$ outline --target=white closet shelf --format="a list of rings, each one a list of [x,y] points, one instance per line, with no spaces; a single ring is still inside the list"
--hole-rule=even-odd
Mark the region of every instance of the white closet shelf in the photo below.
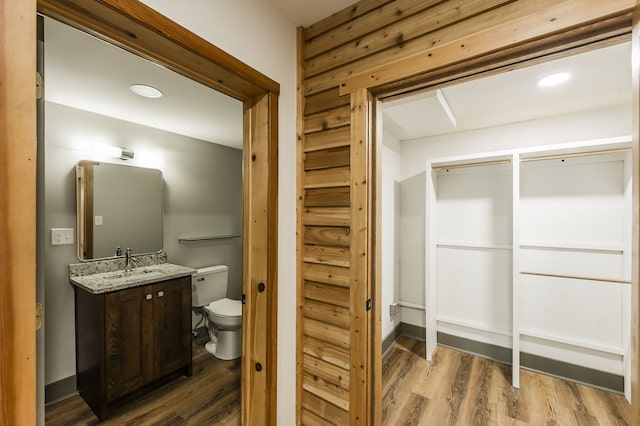
[[[566,143],[557,145],[541,146],[516,150],[520,157],[520,162],[540,161],[576,157],[622,153],[630,151],[631,136],[617,137],[577,142]]]
[[[451,325],[491,333],[505,336],[509,337],[513,336],[511,330],[499,329],[501,328],[486,326],[448,318],[438,315],[436,319],[438,323],[448,324]]]
[[[511,164],[513,155],[504,153],[492,153],[489,155],[484,155],[480,156],[476,155],[455,157],[448,159],[443,159],[435,161],[431,163],[431,169],[436,171],[441,170],[455,169],[471,167],[476,167]]]
[[[520,335],[548,341],[576,347],[589,349],[601,352],[618,355],[624,355],[624,349],[621,347],[616,347],[589,342],[570,339],[562,337],[533,331],[522,328],[520,330]]]

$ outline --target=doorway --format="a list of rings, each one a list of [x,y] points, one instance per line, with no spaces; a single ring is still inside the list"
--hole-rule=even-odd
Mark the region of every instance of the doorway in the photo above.
[[[524,366],[558,375],[571,370],[579,375],[565,377],[626,394],[630,400],[631,223],[630,162],[631,132],[631,45],[626,42],[488,77],[440,87],[436,90],[383,103],[385,126],[382,160],[383,216],[383,253],[383,307],[383,340],[401,332],[422,340],[427,336],[427,355],[430,359],[437,342],[512,364],[511,348],[521,348]],[[562,72],[571,73],[566,84],[552,87],[537,84],[544,77]],[[565,145],[567,156],[541,161],[530,161],[556,145]],[[534,186],[545,175],[555,175],[555,192]],[[518,198],[512,200],[512,167],[519,167]],[[582,366],[576,369],[554,367],[554,360]],[[588,237],[588,229],[602,229],[603,235]],[[511,154],[517,152],[520,166],[510,165]],[[547,312],[548,324],[535,312]],[[581,151],[580,160],[570,155],[572,150]],[[585,221],[585,228],[578,230],[578,217]],[[546,299],[541,292],[556,295],[555,300]],[[392,317],[394,304],[400,313]],[[613,185],[604,191],[604,181]],[[605,150],[602,155],[585,155]],[[533,277],[534,270],[544,274]],[[612,328],[600,330],[605,323]],[[454,265],[468,265],[460,270]]]
[[[241,102],[47,17],[44,22],[45,46],[45,128],[43,164],[45,178],[41,181],[40,214],[44,215],[45,228],[75,228],[76,214],[74,168],[78,162],[87,160],[99,162],[103,185],[94,185],[96,201],[110,193],[115,197],[95,211],[103,223],[94,227],[93,214],[90,219],[91,241],[77,231],[77,246],[92,249],[75,251],[75,245],[55,246],[47,245],[46,231],[39,240],[45,254],[39,261],[46,278],[46,315],[45,376],[47,404],[74,394],[76,373],[74,331],[74,290],[69,286],[67,265],[83,260],[92,260],[112,257],[120,245],[123,254],[126,247],[131,247],[134,255],[165,251],[168,262],[197,269],[215,265],[227,265],[227,297],[239,305],[242,295],[242,236],[243,186],[242,181],[243,107]],[[143,206],[148,205],[150,192],[136,190],[142,174],[151,171],[160,176],[160,202],[141,216]],[[129,86],[144,83],[160,89],[159,98],[137,96]],[[110,156],[110,147],[124,147],[133,157],[124,159]],[[197,331],[203,336],[207,335],[200,309],[196,309],[200,314],[193,317],[192,324],[203,326]],[[146,235],[136,233],[153,224]],[[235,394],[239,402],[239,382]],[[115,175],[106,175],[108,167]],[[126,201],[130,189],[133,196]]]
[[[43,14],[90,32],[144,56],[242,101],[245,148],[252,154],[244,156],[245,190],[252,202],[244,213],[245,220],[243,232],[251,249],[244,257],[249,259],[244,268],[245,318],[249,328],[245,335],[245,353],[243,363],[243,421],[250,424],[252,418],[275,422],[276,380],[277,221],[277,109],[279,85],[265,76],[219,50],[140,3],[120,5],[90,2],[69,4],[65,2],[42,2],[37,6]],[[10,330],[1,334],[8,339],[4,348],[16,348],[28,341],[31,312],[29,301],[33,291],[28,284],[33,282],[33,259],[35,236],[33,223],[26,212],[34,207],[35,195],[23,189],[35,180],[35,167],[30,167],[33,155],[28,146],[11,146],[7,160],[12,182],[4,181],[10,203],[8,224],[14,223],[11,233],[20,230],[20,241],[6,240],[12,257],[8,261],[6,271],[17,271],[24,267],[24,273],[10,273],[10,286],[16,289],[18,297],[7,299],[7,315],[24,311],[24,318],[13,317],[10,324],[25,323],[17,332]],[[18,424],[33,422],[31,401],[35,398],[29,388],[35,388],[33,375],[28,365],[35,355],[34,347],[25,344],[18,354],[3,354],[3,360],[8,362],[2,381],[17,392],[16,399],[6,411],[5,421]],[[31,39],[31,52],[35,43],[35,31],[26,35],[24,23],[35,18],[35,2],[9,8],[5,17],[16,20],[17,26],[6,27],[15,38],[10,50],[3,50],[8,55],[16,52],[15,45]],[[36,111],[27,107],[32,100],[22,102],[16,89],[16,96],[8,98],[12,114],[18,114],[11,123],[16,140],[31,139],[25,127],[35,116],[27,118]],[[30,54],[14,56],[13,66],[7,70],[8,81],[13,81],[23,66],[30,64]],[[18,185],[9,185],[16,179],[22,180]],[[269,337],[252,339],[256,335]]]

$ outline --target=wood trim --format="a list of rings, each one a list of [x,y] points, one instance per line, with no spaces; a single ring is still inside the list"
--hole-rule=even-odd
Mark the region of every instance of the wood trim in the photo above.
[[[508,19],[500,20],[480,31],[434,47],[418,54],[388,63],[343,79],[340,84],[340,94],[344,95],[364,89],[369,89],[412,77],[430,70],[485,55],[527,42],[527,41],[566,31],[576,27],[585,26],[602,19],[627,13],[633,9],[635,2],[631,0],[612,0],[605,2],[595,2],[588,0],[545,0],[543,5],[541,0],[528,3],[529,7],[523,7],[522,11],[517,11]]]
[[[266,233],[267,243],[266,251],[260,254],[267,265],[267,280],[269,284],[265,309],[267,323],[266,330],[268,334],[266,346],[267,366],[267,387],[266,391],[267,397],[263,400],[259,397],[255,403],[266,405],[269,414],[264,419],[268,425],[277,425],[277,394],[278,314],[278,259],[279,230],[278,223],[279,219],[278,208],[279,163],[278,150],[279,132],[278,128],[279,116],[279,96],[273,92],[268,92],[268,108],[266,112],[268,116],[268,128],[261,133],[265,138],[262,142],[267,150],[266,167],[268,175],[266,183],[260,182],[258,187],[267,194],[267,229]],[[265,215],[264,205],[257,205],[261,210],[259,214]],[[249,420],[254,423],[257,418],[252,416]]]
[[[370,414],[372,409],[370,367],[370,355],[372,312],[366,309],[367,300],[371,298],[370,272],[371,238],[369,225],[372,214],[370,208],[372,200],[371,169],[371,153],[372,99],[368,90],[364,89],[351,95],[351,191],[351,205],[350,290],[350,310],[351,314],[350,329],[350,374],[349,409],[351,425],[370,425]]]
[[[636,184],[640,181],[640,6],[636,6],[633,16],[632,47],[632,149],[631,157],[632,169],[632,193],[632,253],[631,257],[632,269],[631,279],[632,283],[631,292],[632,296],[631,319],[631,409],[630,417],[632,426],[640,426],[640,350],[639,333],[640,301],[640,226],[638,222],[640,215],[640,185]]]
[[[243,167],[245,173],[244,190],[243,291],[247,296],[243,326],[243,356],[242,417],[244,424],[276,424],[277,380],[277,243],[278,168],[277,159],[278,135],[278,101],[279,85],[265,76],[141,3],[121,0],[37,0],[40,12],[162,65],[192,79],[243,101],[245,110]],[[9,28],[28,42],[12,39],[10,45],[3,45],[2,56],[9,59],[2,62],[16,68],[7,71],[2,80],[13,83],[1,87],[32,87],[31,71],[35,70],[35,54],[31,65],[24,52],[35,52],[35,29],[25,25],[36,13],[36,1],[14,2],[3,0],[7,13],[3,14],[5,34]],[[18,154],[35,145],[35,115],[34,90],[16,90],[23,99],[21,103],[16,102],[3,109],[3,121],[17,129],[10,148]],[[29,183],[30,169],[2,168],[9,171],[10,183],[3,183],[3,194],[13,193],[24,200],[35,199],[35,182],[31,190],[24,191],[25,182]],[[35,219],[32,226],[21,227],[16,223],[10,224],[11,233],[3,232],[3,239],[19,229],[20,241],[11,241],[9,253],[16,252],[16,256],[29,248],[24,236],[35,235]],[[28,220],[31,212],[35,215],[35,204],[11,200],[3,205],[19,211],[21,221]],[[10,281],[27,293],[35,289],[35,271],[32,279],[11,276]],[[34,266],[35,250],[32,255],[23,254],[26,265],[14,260],[11,264],[24,275]],[[35,405],[35,391],[32,397],[26,391],[18,395],[26,398],[24,413],[32,413]],[[6,367],[1,372],[20,371],[21,380],[29,379],[31,370],[27,368]],[[19,344],[2,344],[2,348],[25,348],[26,337],[20,335]],[[21,305],[18,312],[31,318],[29,305]],[[31,324],[12,318],[0,324]],[[24,98],[33,104],[33,113],[24,106]],[[34,424],[32,421],[15,421],[10,424]],[[259,283],[265,283],[266,290],[261,293],[258,289]],[[24,140],[26,146],[19,148],[16,140]],[[13,409],[16,405],[14,394],[9,404]],[[12,309],[1,309],[3,313],[11,313]],[[26,117],[17,116],[24,109]],[[261,363],[261,370],[257,372],[256,364]],[[16,6],[26,4],[20,11]]]
[[[296,152],[296,231],[298,236],[296,240],[296,391],[296,424],[302,424],[303,398],[301,390],[303,386],[303,340],[304,336],[302,323],[303,319],[304,285],[302,272],[303,258],[303,244],[304,220],[303,216],[304,206],[304,191],[303,186],[305,137],[304,130],[304,113],[305,105],[303,92],[304,78],[302,55],[304,40],[304,29],[298,26],[297,33],[297,72],[296,131],[297,135]]]
[[[383,353],[382,330],[382,313],[384,308],[382,296],[382,289],[383,285],[382,274],[382,203],[375,200],[382,200],[382,175],[383,149],[382,145],[383,137],[383,114],[382,103],[375,99],[372,103],[373,110],[372,115],[374,119],[372,138],[372,165],[373,175],[371,179],[373,183],[372,197],[370,197],[370,208],[373,216],[370,226],[372,230],[371,241],[370,268],[372,272],[371,285],[371,293],[373,297],[372,329],[369,352],[369,368],[371,393],[369,410],[372,426],[380,426],[382,422],[382,411],[376,407],[382,407],[382,357]]]
[[[242,400],[242,424],[276,424],[276,390],[277,374],[276,370],[277,300],[277,193],[277,161],[277,150],[277,143],[272,139],[277,128],[277,97],[271,94],[266,94],[254,103],[245,103],[245,148],[243,154],[244,181],[243,266],[244,285],[243,289],[246,299],[243,312]]]
[[[36,272],[35,268],[36,246],[36,102],[35,74],[36,70],[36,25],[34,1],[24,1],[2,0],[0,4],[0,24],[2,34],[0,40],[0,142],[0,268],[4,277],[0,283],[0,423],[10,425],[31,425],[36,423],[36,363],[35,292]]]

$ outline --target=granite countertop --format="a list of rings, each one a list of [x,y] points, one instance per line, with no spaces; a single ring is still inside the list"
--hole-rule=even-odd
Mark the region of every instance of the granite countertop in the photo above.
[[[131,271],[117,270],[86,275],[74,276],[69,277],[71,283],[93,294],[100,294],[134,287],[180,277],[189,276],[197,272],[193,268],[167,263],[157,264],[133,268]]]

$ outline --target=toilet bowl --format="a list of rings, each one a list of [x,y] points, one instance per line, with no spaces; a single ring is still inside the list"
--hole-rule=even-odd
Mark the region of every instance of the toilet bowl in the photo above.
[[[242,340],[241,334],[242,328],[242,306],[241,301],[225,298],[215,301],[204,307],[207,317],[207,328],[209,332],[210,340],[205,346],[206,350],[220,359],[227,360],[235,359],[241,356]]]
[[[224,265],[217,265],[199,269],[192,277],[192,306],[198,311],[205,315],[205,323],[210,339],[205,345],[205,349],[219,359],[230,360],[240,357],[242,349],[242,304],[240,300],[234,300],[226,297],[228,281],[228,267]]]

